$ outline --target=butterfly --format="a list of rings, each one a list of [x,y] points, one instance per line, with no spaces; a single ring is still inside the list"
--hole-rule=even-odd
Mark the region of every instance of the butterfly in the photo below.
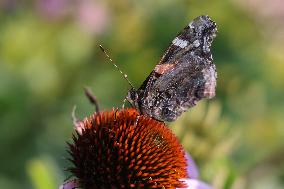
[[[129,90],[126,98],[132,106],[139,110],[141,114],[150,116],[160,121],[174,121],[184,112],[195,105],[200,100],[204,98],[213,98],[215,93],[217,74],[210,49],[212,43],[215,37],[216,37],[217,29],[216,23],[207,16],[202,15],[196,18],[185,27],[173,40],[159,62],[154,69],[138,89],[133,88]]]

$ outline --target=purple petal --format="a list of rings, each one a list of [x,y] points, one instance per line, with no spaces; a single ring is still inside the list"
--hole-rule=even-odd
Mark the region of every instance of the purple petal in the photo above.
[[[187,187],[185,188],[181,188],[184,189],[213,189],[213,187],[205,183],[195,179],[181,179],[181,181],[184,181],[187,185]]]
[[[70,180],[65,182],[58,188],[61,189],[72,189],[80,187],[79,186],[78,181],[76,180]]]
[[[185,156],[187,160],[187,173],[189,178],[194,179],[198,179],[199,175],[199,172],[197,167],[194,161],[188,153],[186,151],[186,155]]]

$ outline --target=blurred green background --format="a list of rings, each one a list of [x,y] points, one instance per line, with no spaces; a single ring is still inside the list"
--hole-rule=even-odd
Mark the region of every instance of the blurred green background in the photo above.
[[[129,87],[120,74],[106,59],[98,47],[100,43],[109,51],[112,57],[137,87],[144,81],[176,34],[192,19],[203,14],[208,14],[218,24],[218,35],[213,44],[212,51],[218,74],[217,96],[212,100],[200,102],[197,106],[181,116],[176,122],[169,124],[200,168],[201,179],[211,184],[216,188],[280,189],[284,187],[284,29],[284,2],[280,0],[236,0],[228,1],[156,0],[127,0],[116,1],[110,0],[32,0],[26,1],[0,0],[0,166],[0,188],[15,189],[20,188],[55,189],[69,174],[63,170],[68,167],[66,141],[71,141],[72,126],[71,115],[72,107],[77,104],[77,116],[82,118],[92,113],[94,108],[84,96],[83,87],[88,85],[100,101],[101,109],[110,109],[114,107],[120,107]]]

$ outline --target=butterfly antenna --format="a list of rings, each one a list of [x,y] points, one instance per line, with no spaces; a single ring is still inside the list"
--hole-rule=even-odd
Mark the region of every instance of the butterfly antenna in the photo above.
[[[102,46],[103,45],[99,45],[100,48],[105,55],[108,59],[113,65],[113,67],[114,65],[119,72],[120,72],[123,77],[132,88],[135,89],[135,88],[128,78],[128,76],[122,72],[122,71],[114,62],[106,51]]]
[[[95,95],[94,96],[90,88],[86,87],[84,87],[85,94],[89,100],[91,104],[92,103],[95,107],[96,113],[99,113],[100,112],[99,107],[98,101]]]

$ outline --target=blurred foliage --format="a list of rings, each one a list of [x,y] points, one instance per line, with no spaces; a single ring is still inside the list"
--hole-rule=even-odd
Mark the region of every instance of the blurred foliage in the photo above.
[[[83,94],[83,86],[90,86],[99,100],[102,109],[110,109],[114,107],[120,107],[129,87],[120,75],[99,50],[98,45],[102,44],[110,53],[112,57],[135,85],[139,86],[151,71],[172,39],[190,20],[202,14],[209,14],[218,24],[218,35],[213,44],[213,54],[218,73],[218,83],[216,99],[202,102],[179,118],[176,122],[169,124],[180,139],[184,146],[197,162],[200,168],[201,178],[216,188],[248,188],[256,189],[268,188],[284,188],[284,99],[284,37],[284,15],[281,9],[284,5],[281,1],[273,0],[278,5],[271,8],[272,3],[239,0],[225,1],[160,0],[156,1],[144,0],[101,1],[97,0],[44,0],[30,1],[2,0],[0,4],[0,126],[0,145],[1,151],[0,188],[37,188],[42,189],[55,188],[69,175],[63,170],[68,166],[65,140],[70,142],[72,130],[71,113],[73,105],[77,105],[78,116],[82,118],[92,113],[94,109]]]

